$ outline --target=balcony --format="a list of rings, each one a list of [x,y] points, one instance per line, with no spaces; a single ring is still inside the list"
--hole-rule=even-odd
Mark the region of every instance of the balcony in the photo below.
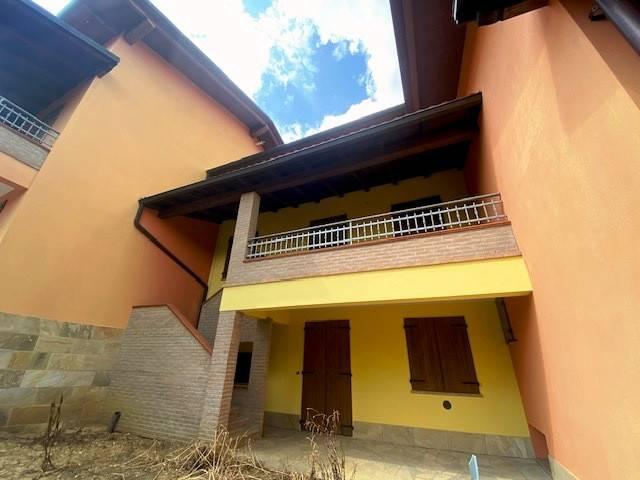
[[[260,197],[255,193],[248,193],[241,199],[227,278],[221,302],[221,311],[257,311],[397,302],[417,302],[479,299],[523,295],[531,291],[528,275],[499,194],[483,195],[359,218],[268,235],[249,237],[242,243],[244,233],[255,230]]]
[[[472,197],[393,212],[357,218],[324,225],[249,238],[238,258],[232,253],[231,264],[226,286],[258,284],[286,280],[365,272],[514,257],[521,256],[510,225],[504,211],[499,193]]]
[[[53,146],[59,135],[57,131],[28,112],[4,97],[0,97],[0,151],[5,153],[22,162],[37,169],[42,165],[49,151]]]
[[[327,249],[353,246],[371,242],[376,242],[400,239],[409,236],[448,232],[470,227],[474,227],[506,221],[500,194],[488,194],[398,211],[353,219],[312,227],[255,237],[248,241],[246,259],[254,259],[295,254]]]

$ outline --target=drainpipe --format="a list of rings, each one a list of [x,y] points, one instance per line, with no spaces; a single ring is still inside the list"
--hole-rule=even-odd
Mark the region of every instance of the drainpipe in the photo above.
[[[139,201],[139,206],[134,221],[135,228],[141,232],[146,237],[185,272],[195,280],[203,289],[203,294],[201,303],[201,307],[198,311],[198,315],[196,321],[196,330],[199,324],[202,307],[207,298],[208,290],[208,284],[203,280],[190,268],[163,244],[161,243],[159,239],[152,234],[145,226],[141,224],[141,218],[144,207],[142,201]]]
[[[606,16],[618,29],[631,45],[638,54],[640,54],[640,3],[633,0],[597,0],[598,4],[604,12]]]

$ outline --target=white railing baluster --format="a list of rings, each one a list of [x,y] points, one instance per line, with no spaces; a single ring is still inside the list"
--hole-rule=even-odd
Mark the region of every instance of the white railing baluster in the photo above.
[[[4,125],[18,132],[33,141],[50,149],[53,145],[60,134],[51,127],[36,117],[4,97],[0,97],[0,124]]]
[[[453,229],[478,224],[500,221],[506,218],[502,209],[502,201],[499,194],[491,194],[394,212],[375,215],[322,225],[257,237],[250,239],[245,258],[261,258],[308,250],[324,249],[398,236],[410,235],[444,229]],[[0,114],[6,108],[0,104]]]

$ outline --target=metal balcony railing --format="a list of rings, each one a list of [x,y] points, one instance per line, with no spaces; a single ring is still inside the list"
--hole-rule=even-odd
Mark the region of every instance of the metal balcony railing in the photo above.
[[[470,226],[499,222],[506,219],[500,194],[496,193],[472,197],[393,212],[352,219],[323,225],[256,237],[249,240],[247,248],[246,259],[253,259],[348,245],[445,230],[452,230]]]
[[[28,112],[7,99],[0,96],[0,124],[4,125],[14,130],[32,141],[49,149],[52,147],[59,135],[57,131]]]

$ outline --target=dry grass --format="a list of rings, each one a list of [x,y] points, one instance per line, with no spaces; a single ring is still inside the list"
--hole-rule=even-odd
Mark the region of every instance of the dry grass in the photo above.
[[[310,448],[308,473],[268,468],[259,461],[251,451],[250,442],[244,438],[233,437],[224,429],[217,430],[211,441],[193,443],[160,457],[154,447],[123,465],[125,473],[127,469],[139,470],[144,469],[156,472],[156,478],[165,478],[167,474],[174,473],[176,480],[336,480],[352,480],[355,476],[355,470],[347,477],[344,453],[340,449],[335,437],[339,427],[339,416],[337,412],[331,415],[310,413],[304,427],[309,431],[308,439]]]
[[[306,471],[267,468],[252,452],[250,440],[233,436],[223,429],[218,429],[210,441],[200,441],[178,447],[162,442],[140,439],[136,441],[124,435],[132,441],[119,442],[110,440],[118,435],[86,433],[81,429],[61,436],[62,424],[60,416],[61,400],[52,404],[47,433],[36,442],[44,446],[44,457],[39,472],[27,469],[13,478],[25,478],[24,473],[34,473],[33,478],[79,479],[84,478],[117,478],[123,480],[291,480],[352,480],[355,475],[355,469],[348,477],[344,457],[336,437],[340,424],[339,414],[326,415],[310,411],[304,425],[308,433],[309,450]],[[52,460],[54,452],[57,460],[55,467]],[[96,441],[104,445],[95,449]],[[103,452],[95,455],[94,450]],[[87,448],[90,443],[94,448]]]
[[[328,480],[343,480],[355,478],[355,467],[349,476],[347,473],[344,453],[340,448],[336,439],[336,435],[340,427],[340,417],[337,411],[330,415],[320,413],[308,410],[304,428],[310,433],[309,440],[311,451],[309,458],[310,468],[309,479]]]
[[[47,429],[42,439],[43,450],[44,450],[41,468],[43,472],[54,469],[55,467],[53,463],[53,451],[62,431],[63,427],[61,409],[63,402],[63,396],[61,395],[58,401],[51,402],[47,428]]]

